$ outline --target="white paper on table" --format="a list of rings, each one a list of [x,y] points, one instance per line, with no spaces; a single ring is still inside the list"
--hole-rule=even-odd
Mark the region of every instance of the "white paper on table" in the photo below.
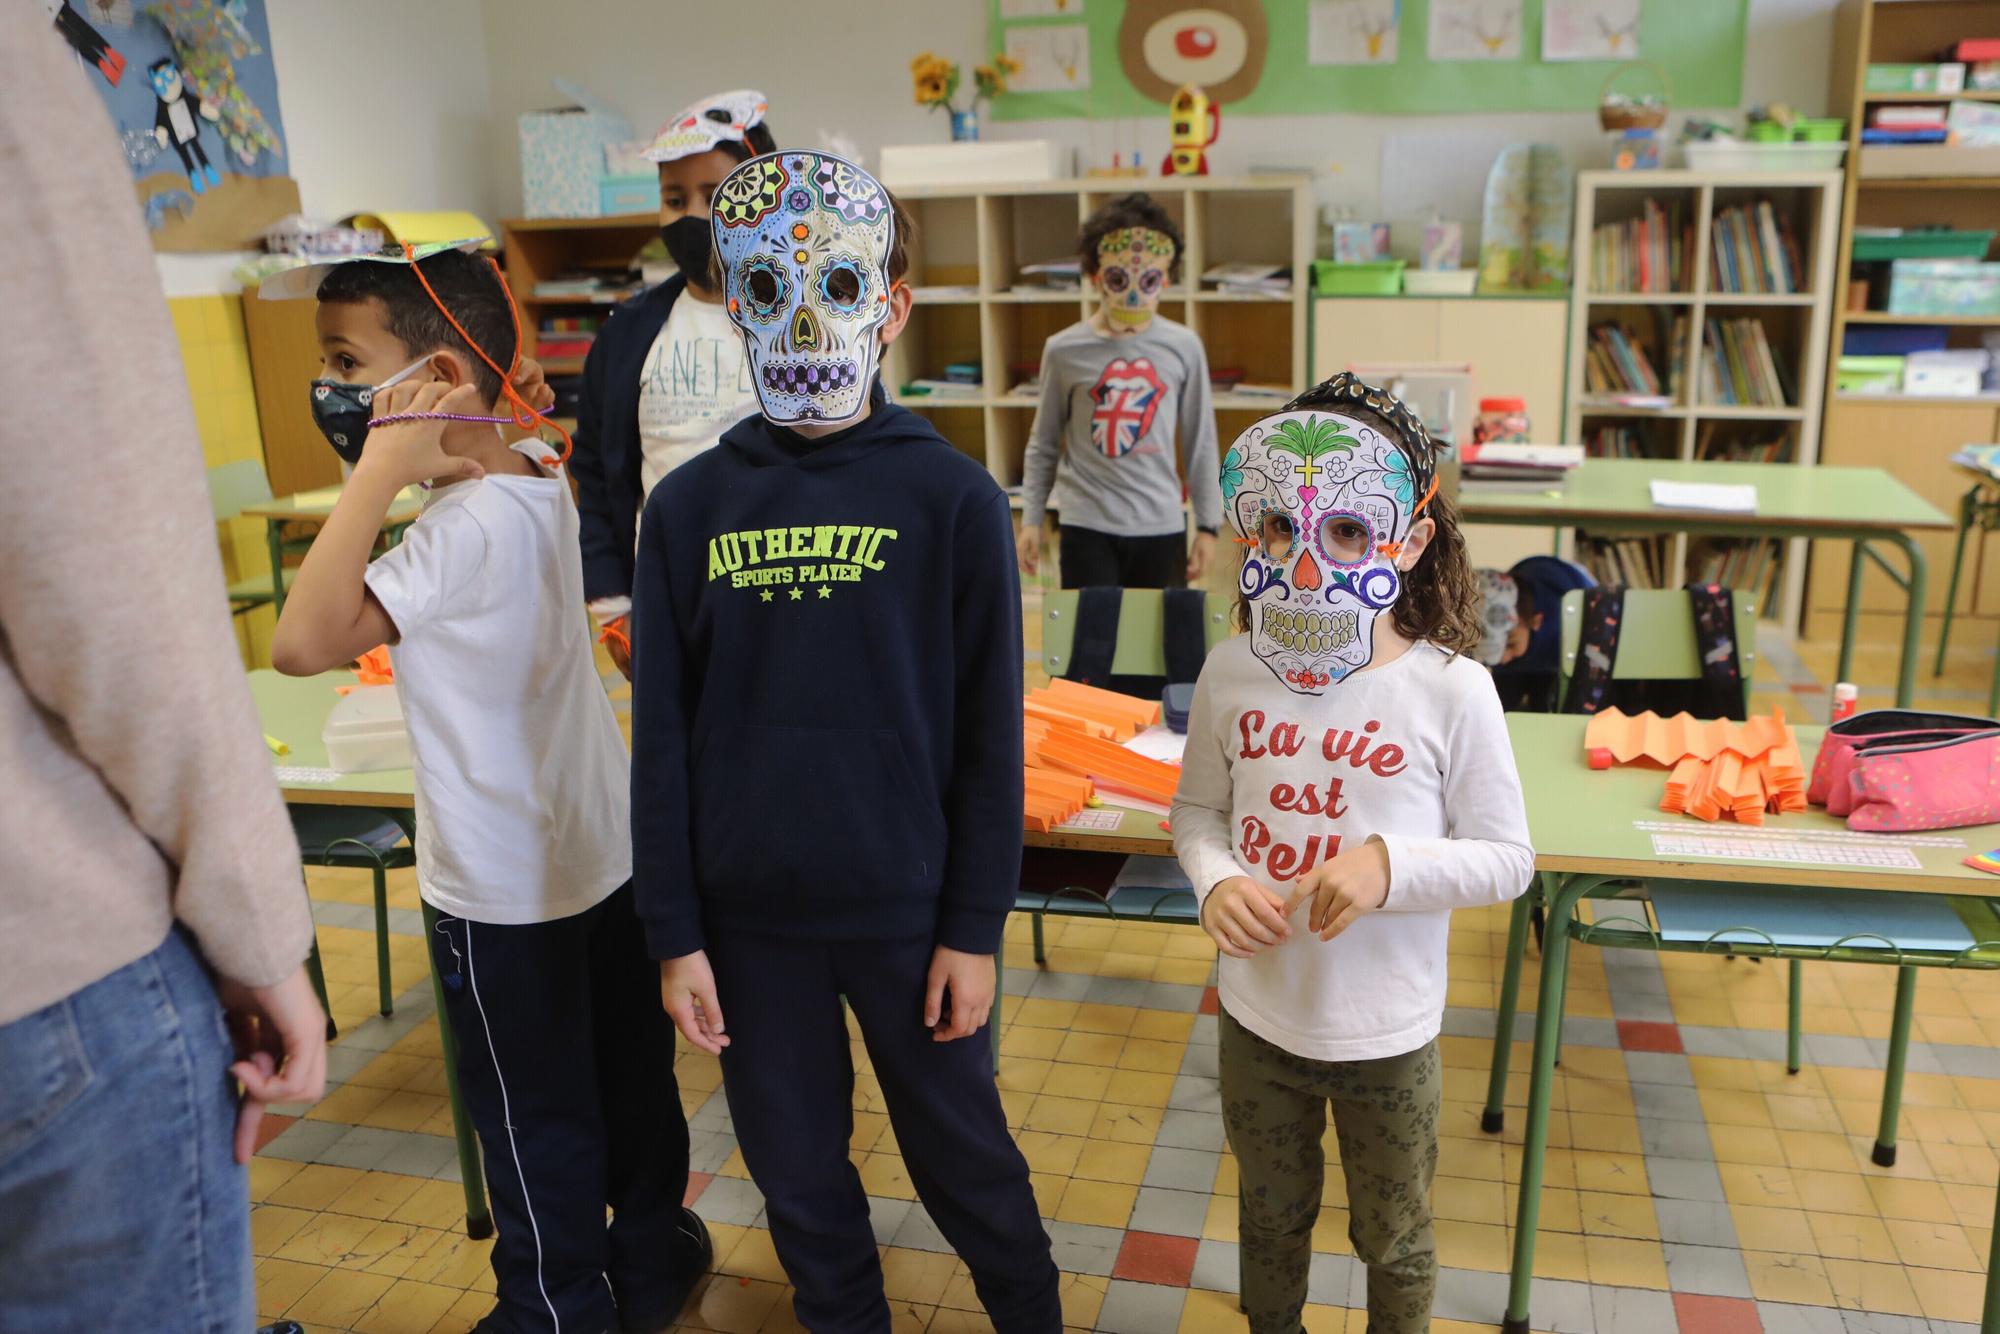
[[[1125,747],[1145,757],[1177,765],[1182,763],[1187,739],[1185,734],[1176,733],[1163,724],[1155,723],[1124,743]]]
[[[1754,484],[1724,484],[1679,482],[1655,479],[1649,483],[1652,504],[1657,508],[1738,513],[1755,513],[1757,506],[1757,490]]]

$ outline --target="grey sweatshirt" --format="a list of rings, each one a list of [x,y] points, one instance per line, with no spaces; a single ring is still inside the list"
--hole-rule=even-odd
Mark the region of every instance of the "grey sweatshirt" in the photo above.
[[[157,948],[176,920],[190,928],[207,962],[224,976],[253,986],[279,982],[305,959],[313,933],[296,840],[276,786],[231,627],[199,440],[177,342],[116,134],[89,80],[40,5],[0,5],[0,158],[10,187],[0,197],[0,233],[17,244],[0,280],[0,391],[18,408],[0,429],[10,475],[0,500],[0,939],[0,1026],[60,1000]]]
[[[1041,397],[1024,460],[1023,525],[1041,527],[1053,493],[1062,523],[1127,538],[1183,532],[1182,472],[1198,526],[1214,530],[1221,521],[1217,435],[1205,350],[1198,336],[1183,325],[1158,315],[1143,332],[1107,337],[1085,320],[1054,335],[1046,342],[1041,363]]]

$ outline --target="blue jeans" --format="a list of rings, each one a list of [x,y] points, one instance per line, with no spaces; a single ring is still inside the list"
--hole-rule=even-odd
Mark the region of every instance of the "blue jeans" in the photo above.
[[[0,1027],[0,1334],[135,1330],[243,1334],[255,1325],[248,1219],[247,1170],[232,1161],[235,1094],[227,1073],[232,1053],[214,988],[189,941],[176,929],[157,950],[40,1011]]]

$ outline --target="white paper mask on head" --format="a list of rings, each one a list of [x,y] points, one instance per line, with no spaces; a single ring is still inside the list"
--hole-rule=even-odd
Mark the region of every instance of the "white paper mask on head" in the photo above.
[[[1099,239],[1097,281],[1108,321],[1121,325],[1143,325],[1153,317],[1169,279],[1176,253],[1173,238],[1150,228],[1134,227],[1116,229]]]
[[[750,159],[724,178],[711,203],[711,227],[725,282],[724,295],[729,315],[743,335],[763,416],[777,424],[850,421],[861,412],[872,386],[880,353],[879,329],[891,311],[887,265],[895,232],[890,196],[872,176],[850,162],[821,152],[790,150]]]
[[[1311,395],[1325,404],[1282,411],[1257,421],[1237,438],[1223,459],[1221,483],[1232,526],[1248,547],[1239,586],[1252,605],[1252,649],[1291,690],[1315,695],[1371,662],[1376,618],[1396,602],[1403,583],[1396,559],[1436,486],[1430,443],[1419,421],[1398,400],[1344,373]],[[1396,440],[1363,417],[1349,415],[1350,406],[1377,414],[1416,443],[1417,464]]]
[[[742,89],[706,97],[689,106],[662,125],[644,155],[650,162],[663,163],[713,150],[726,142],[743,142],[749,130],[762,123],[769,106],[766,97],[756,90]]]

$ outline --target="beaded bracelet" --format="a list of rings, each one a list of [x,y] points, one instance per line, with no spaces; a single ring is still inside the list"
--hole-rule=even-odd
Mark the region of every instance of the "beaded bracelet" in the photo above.
[[[509,417],[433,412],[406,412],[370,419],[367,424],[370,429],[405,422],[419,420],[445,420],[478,423],[508,424],[515,419]]]

